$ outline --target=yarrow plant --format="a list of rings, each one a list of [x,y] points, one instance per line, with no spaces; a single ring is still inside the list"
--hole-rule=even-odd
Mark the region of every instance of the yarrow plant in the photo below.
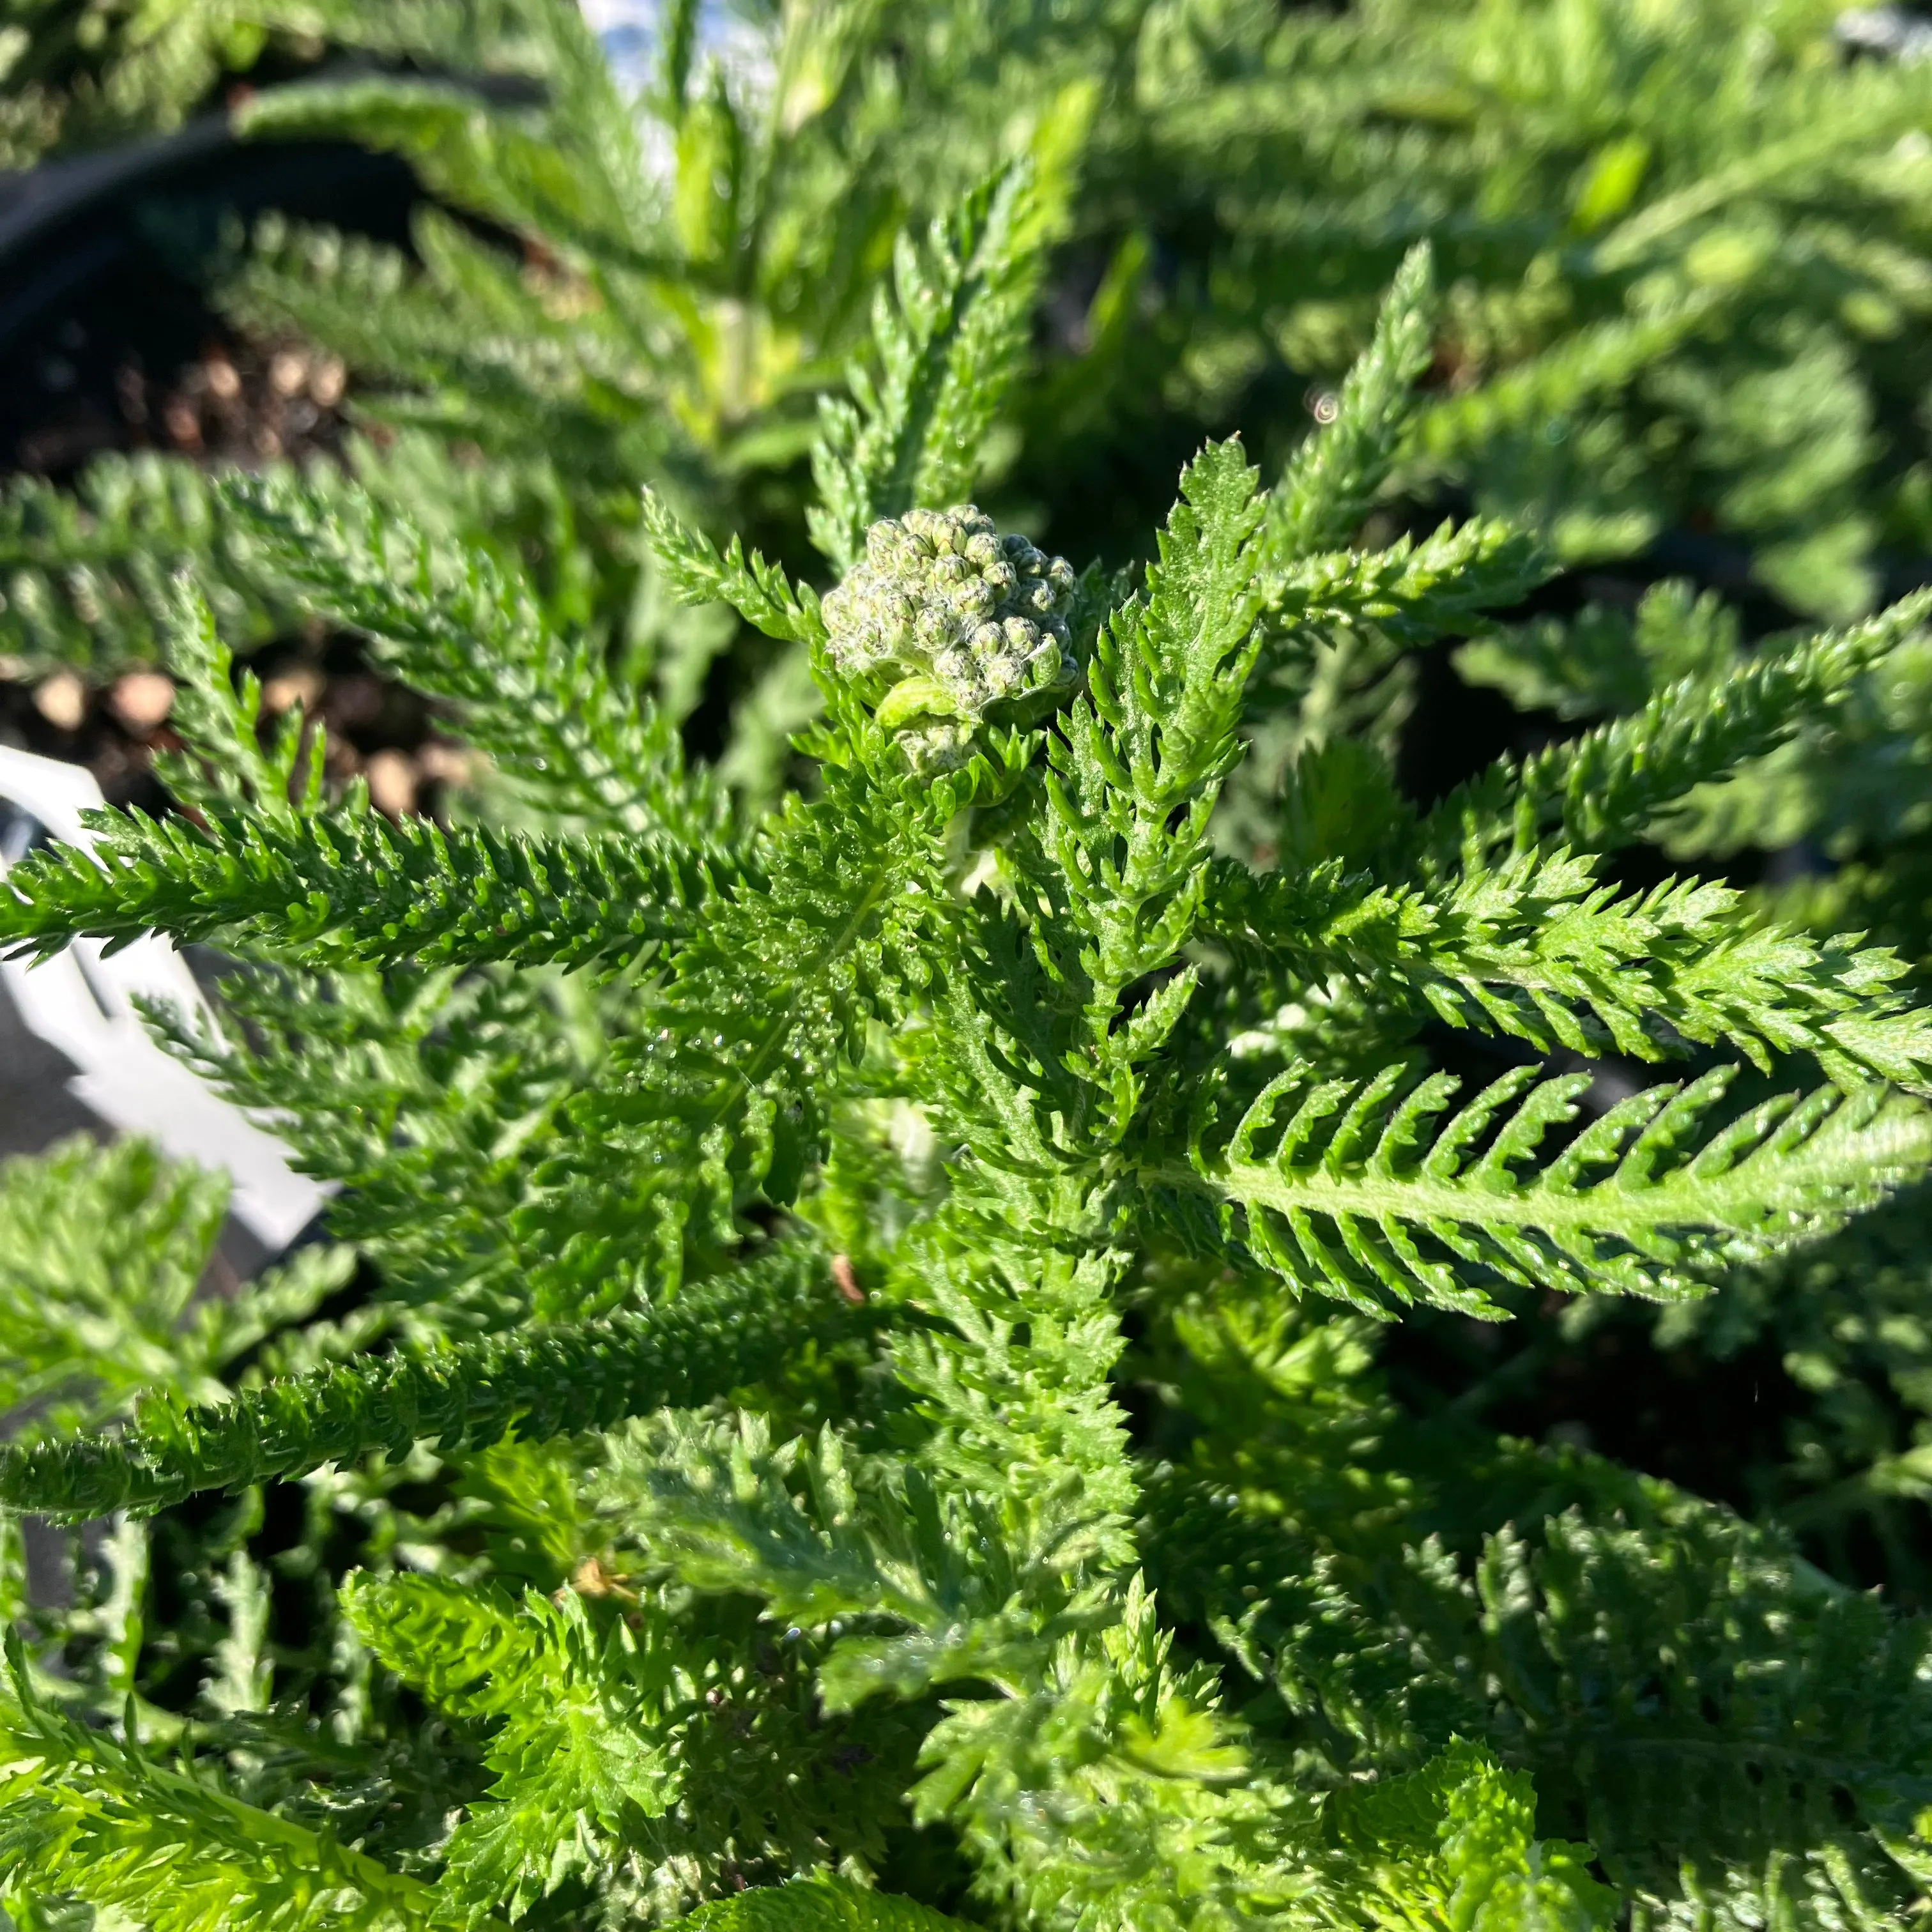
[[[1376,728],[1406,654],[1519,602],[1549,566],[1515,528],[1480,518],[1375,550],[1348,546],[1400,446],[1434,328],[1428,255],[1407,259],[1329,422],[1268,486],[1235,440],[1203,447],[1132,578],[1073,572],[967,505],[986,426],[1022,348],[1006,278],[960,274],[987,194],[902,265],[851,403],[826,408],[814,457],[826,592],[644,501],[656,568],[680,598],[726,604],[808,668],[823,710],[794,742],[802,782],[754,817],[584,640],[555,627],[512,560],[411,527],[345,486],[229,480],[223,512],[321,620],[363,633],[396,675],[449,706],[501,782],[448,824],[389,820],[323,784],[320,746],[298,722],[271,738],[191,582],[172,592],[180,814],[100,814],[92,850],[42,849],[6,877],[0,939],[28,953],[156,929],[230,955],[220,1035],[152,1016],[179,1052],[339,1188],[324,1242],[183,1326],[218,1198],[135,1150],[18,1166],[7,1174],[6,1396],[47,1405],[0,1459],[11,1510],[88,1523],[64,1606],[33,1594],[10,1516],[0,1732],[0,1896],[20,1926],[568,1928],[677,1920],[753,1928],[1159,1928],[1904,1925],[1932,1882],[1932,1652],[1925,1630],[1803,1564],[1779,1535],[1598,1460],[1403,1411],[1375,1364],[1377,1333],[1419,1306],[1495,1322],[1538,1294],[1686,1302],[1850,1226],[1932,1166],[1932,1023],[1887,950],[1770,924],[1733,888],[1691,874],[1633,888],[1608,861],[1695,795],[1777,750],[1918,634],[1928,599],[1720,664],[1421,808],[1401,796]],[[1292,748],[1280,790],[1240,789],[1249,742],[1268,731]],[[131,1246],[159,1283],[146,1302],[118,1292]]]
[[[991,717],[1045,714],[1065,696],[1078,674],[1067,614],[1075,602],[1076,574],[1064,558],[1047,558],[1022,535],[999,533],[985,514],[972,506],[949,511],[910,510],[903,519],[882,519],[866,532],[863,558],[824,600],[826,648],[831,669],[861,691],[880,677],[896,678],[874,701],[883,728],[901,731],[912,763],[926,770],[964,764],[976,730]]]

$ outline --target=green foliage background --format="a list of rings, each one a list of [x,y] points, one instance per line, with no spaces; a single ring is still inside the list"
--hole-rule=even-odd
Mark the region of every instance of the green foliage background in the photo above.
[[[223,1190],[138,1148],[65,1147],[0,1174],[0,1898],[28,1928],[741,1923],[758,1932],[905,1925],[1840,1928],[1917,1922],[1932,1877],[1932,1328],[1926,1313],[1928,692],[1924,313],[1932,301],[1932,67],[1849,57],[1824,7],[1628,0],[1282,8],[1256,0],[964,0],[666,10],[638,98],[565,0],[20,5],[0,27],[4,139],[16,159],[168,126],[254,64],[357,55],[234,110],[250,140],[331,134],[406,155],[434,197],[406,252],[271,218],[213,268],[237,325],[323,344],[356,372],[356,430],[342,466],[225,477],[153,455],[10,484],[0,511],[0,650],[32,672],[164,661],[179,683],[169,818],[107,814],[95,858],[40,852],[0,892],[0,940],[32,952],[156,928],[227,955],[220,1036],[154,1015],[171,1044],[340,1188],[321,1238],[230,1296],[203,1291]],[[921,749],[958,680],[928,640],[866,681],[840,676],[820,596],[863,557],[875,521],[971,500],[1078,567],[1078,686],[1052,715],[994,706],[955,761]],[[351,633],[478,754],[443,823],[389,820],[325,781],[320,728],[266,708],[238,656],[304,624]]]

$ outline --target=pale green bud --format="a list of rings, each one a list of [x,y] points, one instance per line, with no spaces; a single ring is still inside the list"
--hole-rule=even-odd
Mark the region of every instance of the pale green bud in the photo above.
[[[867,533],[863,559],[823,602],[831,664],[844,677],[888,685],[877,707],[880,722],[896,731],[920,770],[940,770],[964,762],[975,730],[996,705],[1013,718],[1051,709],[1076,677],[1070,625],[1077,580],[1065,560],[1045,555],[1021,535],[998,532],[990,518],[970,505],[944,511],[917,510],[875,524]]]

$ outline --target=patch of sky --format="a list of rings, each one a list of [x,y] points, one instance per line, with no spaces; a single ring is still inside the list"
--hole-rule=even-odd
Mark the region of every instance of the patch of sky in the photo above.
[[[731,5],[728,0],[703,0],[699,14],[697,58],[700,69],[706,61],[716,62],[742,99],[742,90],[768,88],[774,68],[773,33],[766,9]],[[615,74],[628,86],[641,88],[649,83],[656,68],[663,0],[581,0],[584,15],[598,36]]]

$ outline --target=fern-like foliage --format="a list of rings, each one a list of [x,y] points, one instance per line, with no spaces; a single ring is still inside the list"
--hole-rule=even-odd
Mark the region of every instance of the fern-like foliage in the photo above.
[[[488,1904],[506,1896],[518,1919],[548,1898],[589,1886],[616,1909],[662,1908],[688,1898],[694,1879],[768,1869],[774,1857],[877,1845],[873,1821],[843,1817],[823,1781],[849,1784],[866,1758],[903,1759],[903,1742],[893,1720],[814,1720],[801,1676],[715,1628],[702,1635],[642,1580],[608,1579],[600,1598],[571,1589],[554,1602],[532,1591],[515,1604],[425,1577],[374,1578],[352,1576],[344,1592],[345,1613],[381,1660],[451,1718],[488,1728],[488,1790],[456,1830],[436,1892],[439,1910],[460,1922],[485,1922]],[[750,1738],[762,1755],[785,1763],[793,1786],[734,1802],[718,1787],[727,1755]],[[841,1908],[856,1916],[866,1894],[821,1880],[798,1894],[796,1909],[836,1924]],[[884,1922],[946,1923],[908,1902],[884,1900]],[[752,1892],[783,1912],[788,1900],[775,1892]]]
[[[296,608],[229,518],[207,476],[196,467],[148,453],[130,458],[102,457],[88,466],[70,493],[33,478],[16,478],[0,501],[1,646],[27,671],[62,663],[100,674],[161,656],[172,573],[190,566],[234,642],[260,644],[295,618]]]
[[[226,1178],[169,1162],[139,1140],[105,1149],[78,1138],[0,1166],[0,1220],[5,1259],[0,1265],[0,1408],[44,1430],[112,1416],[139,1392],[160,1390],[192,1402],[220,1399],[230,1366],[272,1332],[302,1321],[346,1274],[345,1257],[323,1250],[302,1251],[231,1298],[197,1298],[197,1289],[214,1256],[228,1198]]]
[[[1918,592],[1862,623],[1725,665],[1719,679],[1690,675],[1659,688],[1633,718],[1617,719],[1526,760],[1520,773],[1485,775],[1436,808],[1432,830],[1438,838],[1498,837],[1505,824],[1521,839],[1559,824],[1566,838],[1582,850],[1610,850],[1629,843],[1691,793],[1791,740],[1805,719],[1846,702],[1860,678],[1918,630],[1930,604]]]
[[[262,1918],[305,1928],[350,1921],[374,1928],[430,1924],[435,1904],[428,1888],[316,1832],[236,1799],[208,1772],[198,1775],[155,1762],[134,1746],[90,1730],[45,1706],[27,1685],[16,1640],[10,1640],[0,1715],[8,1750],[0,1836],[8,1858],[4,1896],[10,1908],[31,1912],[75,1899],[98,1911],[121,1911],[182,1932],[213,1920]]]
[[[5,1379],[0,1396],[8,1410],[76,1390],[70,1384],[97,1364],[114,1375],[118,1392],[175,1378],[184,1354],[175,1332],[220,1228],[226,1190],[218,1178],[170,1168],[138,1142],[108,1152],[71,1142],[32,1161],[13,1160],[0,1173],[0,1212],[7,1226]]]
[[[361,495],[350,495],[342,509],[285,484],[236,478],[224,487],[226,502],[288,581],[301,585],[334,622],[363,633],[399,676],[424,694],[460,706],[470,736],[551,812],[638,830],[660,824],[681,834],[705,822],[703,791],[694,800],[677,785],[680,745],[646,704],[617,688],[591,640],[558,636],[527,586],[475,546],[438,544]]]
[[[1588,1833],[1604,1874],[1656,1923],[1744,1925],[1777,1909],[1816,1924],[1852,1908],[1888,1920],[1918,1882],[1916,1745],[1928,1714],[1915,1675],[1924,1631],[1795,1559],[1787,1542],[1678,1492],[1571,1452],[1553,1457],[1489,1442],[1451,1419],[1406,1419],[1372,1372],[1361,1337],[1279,1314],[1241,1292],[1195,1299],[1177,1318],[1176,1394],[1212,1418],[1149,1491],[1150,1516],[1174,1532],[1162,1583],[1191,1613],[1206,1591],[1240,1607],[1219,1624],[1222,1642],[1281,1699],[1259,1719],[1263,1731],[1354,1796],[1367,1763],[1402,1765],[1425,1787],[1436,1738],[1451,1730],[1534,1773],[1540,1828]],[[1342,1442],[1358,1444],[1351,1467],[1336,1459]]]
[[[701,1913],[758,1928],[994,1922],[1082,1932],[1232,1932],[1236,1927],[1604,1928],[1624,1903],[1652,1922],[1818,1927],[1905,1910],[1924,1865],[1921,1631],[1718,1509],[1576,1457],[1541,1456],[1365,1390],[1374,1324],[1416,1304],[1493,1319],[1538,1299],[1688,1300],[1740,1267],[1795,1266],[1932,1171],[1932,1035],[1899,960],[1846,935],[1798,936],[1712,878],[1624,890],[1594,860],[1911,644],[1921,604],[1738,664],[1689,650],[1603,734],[1508,764],[1429,812],[1404,802],[1382,734],[1345,735],[1339,662],[1392,676],[1417,647],[1480,630],[1546,570],[1546,546],[1495,519],[1348,549],[1418,432],[1409,388],[1438,326],[1426,256],[1411,258],[1331,423],[1270,491],[1236,439],[1202,448],[1138,572],[1078,572],[956,502],[1024,352],[1048,203],[1016,167],[899,256],[854,411],[828,410],[815,456],[830,586],[688,526],[662,490],[640,511],[658,581],[677,598],[724,602],[805,664],[820,712],[790,747],[808,781],[736,822],[669,718],[489,543],[406,526],[367,495],[238,479],[220,497],[306,608],[359,632],[514,778],[525,830],[386,822],[314,782],[300,725],[268,742],[208,614],[178,601],[172,658],[190,688],[176,777],[201,822],[107,816],[93,854],[31,856],[8,874],[0,934],[28,951],[151,928],[233,947],[224,1033],[168,1036],[344,1190],[331,1216],[372,1275],[319,1322],[296,1316],[214,1388],[102,1404],[0,1461],[8,1507],[64,1517],[143,1510],[199,1594],[165,1649],[94,1588],[72,1628],[16,1612],[37,1648],[14,1670],[0,1822],[23,1911],[112,1907],[158,1924],[360,1922],[593,1928]],[[656,274],[650,212],[616,192],[570,195],[535,133],[416,80],[369,82],[362,110],[505,219],[563,226],[585,275]],[[670,10],[662,103],[714,190],[680,207],[680,246],[722,280],[754,211],[730,88],[691,85],[692,13]],[[554,39],[549,80],[620,161],[634,134],[571,48]],[[74,1701],[104,1727],[47,1714],[57,1645],[94,1672]],[[1502,1037],[1520,1061],[1457,1106],[1457,1076]],[[1287,748],[1272,776],[1232,786],[1264,730]],[[301,1518],[298,1553],[270,1563],[269,1528]],[[98,1684],[144,1698],[115,1731]],[[1627,1054],[1628,1087],[1571,1059]],[[166,1712],[182,1768],[154,1768]]]
[[[1284,555],[1296,560],[1336,548],[1352,537],[1388,476],[1394,454],[1394,441],[1411,412],[1412,388],[1427,367],[1438,309],[1433,292],[1433,251],[1424,243],[1412,250],[1397,273],[1370,346],[1347,374],[1326,434],[1304,440],[1273,491],[1270,507],[1273,541]]]
[[[982,188],[921,244],[902,236],[894,262],[894,290],[876,296],[872,325],[879,365],[875,375],[859,364],[851,371],[856,401],[827,400],[814,464],[821,505],[808,518],[814,542],[842,573],[857,561],[866,530],[877,519],[914,507],[942,508],[964,497],[976,475],[981,446],[1017,370],[1041,272],[1042,246],[1052,238],[1052,209],[1043,206],[1032,169],[1016,165]]]
[[[696,1926],[715,1932],[939,1932],[952,1921],[912,1900],[868,1892],[824,1876],[814,1876],[777,1888],[761,1888],[705,1906],[692,1916]]]
[[[1513,1035],[1539,1047],[1659,1058],[1688,1044],[1728,1045],[1767,1070],[1774,1054],[1806,1051],[1844,1082],[1876,1076],[1910,1089],[1923,1087],[1928,1044],[1917,1010],[1896,987],[1906,968],[1885,950],[1835,944],[1822,950],[1802,935],[1738,922],[1741,896],[1712,883],[1673,880],[1640,896],[1617,896],[1588,862],[1563,849],[1532,850],[1456,880],[1438,902],[1427,891],[1396,891],[1333,859],[1298,879],[1225,866],[1214,875],[1211,915],[1219,935],[1262,969],[1273,963],[1286,985],[1324,972],[1408,985],[1415,1005],[1452,1024]],[[1687,935],[1681,976],[1672,962],[1679,932]]]
[[[1492,1312],[1450,1257],[1508,1282],[1549,1288],[1590,1287],[1661,1298],[1699,1288],[1679,1264],[1706,1239],[1721,1235],[1725,1258],[1742,1258],[1828,1232],[1920,1168],[1922,1111],[1892,1104],[1881,1088],[1852,1096],[1783,1095],[1713,1130],[1708,1115],[1728,1083],[1719,1072],[1683,1088],[1653,1087],[1612,1107],[1574,1137],[1554,1159],[1532,1167],[1546,1134],[1574,1119],[1587,1073],[1536,1082],[1533,1069],[1504,1076],[1442,1122],[1455,1088],[1439,1074],[1403,1093],[1399,1068],[1366,1084],[1330,1081],[1310,1089],[1298,1070],[1271,1082],[1243,1115],[1224,1148],[1201,1160],[1200,1169],[1219,1192],[1244,1210],[1248,1248],[1285,1277],[1372,1308],[1382,1295]]]
[[[1828,12],[1787,8],[1771,19],[1724,0],[1692,0],[1648,14],[1605,0],[1552,8],[1531,4],[1388,3],[1336,15],[1231,8],[1156,14],[1142,44],[1137,84],[1147,152],[1137,175],[1153,207],[1178,188],[1188,215],[1159,231],[1220,280],[1216,301],[1174,328],[1175,363],[1193,356],[1207,395],[1266,375],[1261,356],[1238,360],[1229,341],[1263,338],[1334,400],[1351,352],[1370,338],[1376,292],[1414,242],[1433,239],[1446,297],[1427,356],[1444,380],[1400,427],[1408,486],[1448,479],[1471,491],[1482,510],[1531,520],[1564,556],[1597,560],[1714,530],[1749,547],[1753,576],[1793,608],[1841,620],[1868,608],[1895,514],[1898,410],[1916,379],[1905,320],[1932,295],[1921,248],[1902,219],[1920,164],[1894,146],[1924,109],[1924,70],[1892,59],[1844,60]],[[1766,28],[1748,49],[1738,31],[1747,21]]]
[[[1618,1898],[1589,1874],[1588,1847],[1534,1838],[1534,1798],[1526,1774],[1504,1772],[1486,1753],[1458,1739],[1430,1764],[1343,1798],[1333,1807],[1330,1836],[1364,1922],[1378,1926],[1412,1924],[1419,1911],[1474,1924],[1546,1924],[1580,1929],[1614,1922]]]
[[[417,1440],[434,1439],[447,1450],[489,1444],[516,1428],[543,1438],[569,1427],[608,1428],[627,1415],[666,1406],[685,1407],[763,1379],[781,1362],[816,1341],[833,1341],[851,1321],[818,1270],[781,1256],[776,1264],[754,1264],[725,1290],[698,1291],[654,1313],[626,1316],[518,1340],[495,1338],[458,1344],[442,1354],[405,1354],[336,1364],[247,1390],[232,1402],[193,1408],[151,1403],[140,1412],[136,1430],[118,1439],[9,1450],[0,1466],[0,1498],[78,1522],[124,1510],[149,1512],[206,1488],[230,1487],[305,1474],[328,1462],[352,1462],[378,1450],[400,1458]]]
[[[566,844],[476,830],[445,831],[416,820],[394,826],[364,806],[346,815],[311,814],[286,824],[229,813],[197,828],[183,821],[104,812],[96,818],[100,838],[88,854],[50,847],[8,875],[0,935],[22,950],[54,950],[75,932],[123,943],[154,927],[316,965],[446,960],[586,962],[632,958],[668,938],[692,936],[697,908],[734,866],[646,838],[617,834]]]

